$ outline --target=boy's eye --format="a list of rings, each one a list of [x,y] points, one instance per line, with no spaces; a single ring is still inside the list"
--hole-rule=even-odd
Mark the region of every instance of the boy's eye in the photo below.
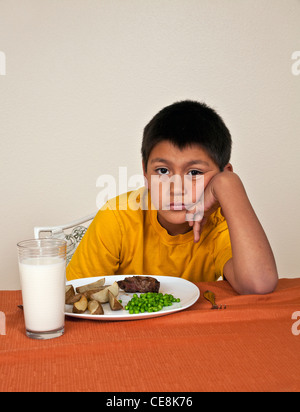
[[[196,170],[192,170],[188,172],[188,174],[193,176],[202,175],[203,173],[202,171]]]
[[[161,175],[165,175],[169,174],[169,170],[166,168],[160,168],[156,169],[156,172]]]

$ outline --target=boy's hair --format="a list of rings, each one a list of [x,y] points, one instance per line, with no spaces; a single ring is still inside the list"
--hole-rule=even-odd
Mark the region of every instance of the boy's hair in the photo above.
[[[164,108],[157,114],[153,118],[147,125],[144,130],[142,146],[142,156],[146,171],[150,154],[155,145],[163,141],[168,140],[176,146],[181,149],[193,144],[199,144],[219,167],[221,172],[230,161],[232,141],[230,133],[221,117],[211,108],[205,104],[195,101],[188,100],[177,102]]]

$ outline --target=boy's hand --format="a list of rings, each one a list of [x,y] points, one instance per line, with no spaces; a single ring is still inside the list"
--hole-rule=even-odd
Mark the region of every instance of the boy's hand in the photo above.
[[[195,242],[199,241],[201,232],[208,218],[218,207],[222,207],[222,213],[225,217],[228,226],[233,253],[232,258],[227,261],[223,269],[223,273],[227,280],[238,293],[247,294],[251,293],[260,294],[269,293],[275,289],[278,279],[278,274],[274,257],[270,245],[261,225],[252,207],[240,178],[230,170],[226,170],[211,177],[208,172],[205,176],[204,203],[204,215],[202,221],[198,221],[195,215],[195,221],[190,223],[193,228]]]
[[[219,202],[216,196],[214,189],[214,182],[220,173],[232,173],[230,172],[222,172],[218,173],[214,172],[207,172],[204,176],[204,192],[201,197],[199,202],[191,209],[187,211],[187,219],[189,222],[189,226],[193,227],[194,237],[194,242],[196,243],[200,240],[200,236],[203,229],[210,215],[217,210],[220,206]]]

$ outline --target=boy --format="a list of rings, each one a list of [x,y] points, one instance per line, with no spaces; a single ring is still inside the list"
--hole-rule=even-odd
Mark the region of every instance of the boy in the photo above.
[[[194,282],[207,281],[215,281],[221,276],[228,281],[239,294],[263,294],[272,292],[277,285],[278,277],[275,260],[267,238],[252,208],[240,179],[234,172],[230,163],[231,145],[231,136],[221,117],[212,109],[204,104],[193,101],[181,101],[163,109],[145,126],[142,146],[143,170],[147,187],[121,196],[107,203],[98,213],[78,247],[67,269],[67,279],[118,274],[131,274],[179,276]],[[197,189],[202,185],[198,182],[202,182],[204,193],[202,205]],[[166,190],[164,184],[169,178],[170,182]],[[187,193],[192,201],[185,203]]]

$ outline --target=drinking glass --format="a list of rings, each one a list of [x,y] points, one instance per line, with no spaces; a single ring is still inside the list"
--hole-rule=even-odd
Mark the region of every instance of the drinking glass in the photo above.
[[[26,240],[17,244],[20,279],[21,283],[24,313],[25,321],[26,335],[31,338],[36,339],[51,339],[64,335],[65,311],[65,293],[66,271],[66,261],[67,241],[59,239],[48,238],[46,239],[40,239]]]

